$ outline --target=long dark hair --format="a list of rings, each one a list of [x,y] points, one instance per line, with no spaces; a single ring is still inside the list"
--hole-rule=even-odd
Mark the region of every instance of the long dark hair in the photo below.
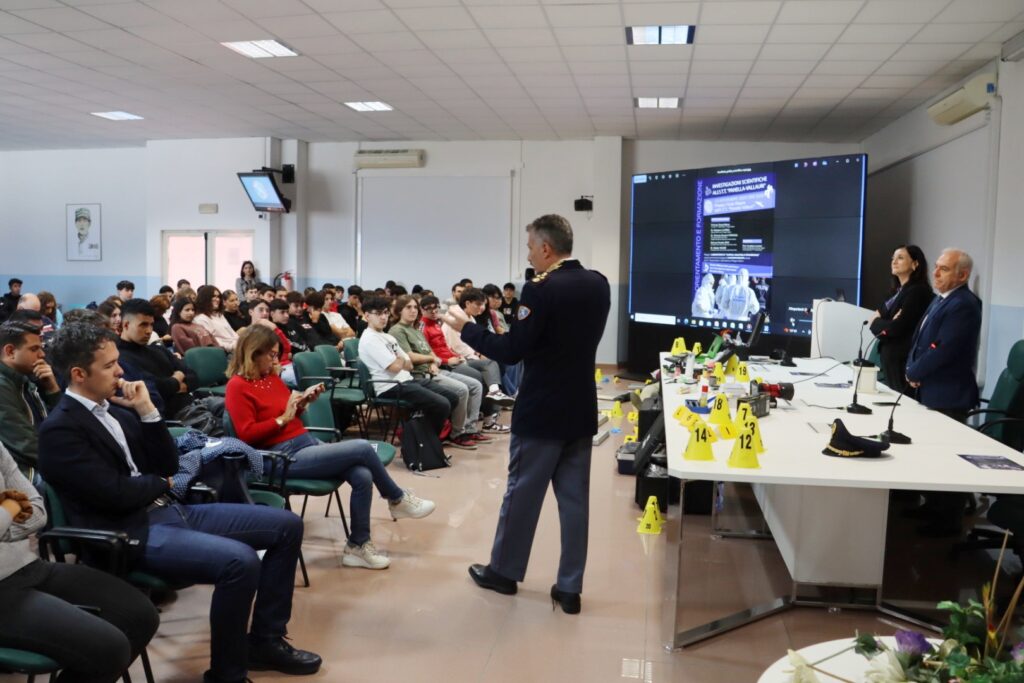
[[[922,249],[916,245],[899,245],[894,251],[902,249],[906,251],[912,261],[917,262],[917,267],[911,271],[907,284],[908,285],[916,284],[920,282],[927,282],[928,276],[928,266],[926,258]],[[891,292],[894,293],[900,289],[901,285],[898,277],[892,275],[892,288]]]
[[[248,279],[248,277],[245,273],[245,266],[248,265],[252,267],[253,271],[251,278],[253,281],[257,281],[257,272],[254,263],[250,260],[246,260],[242,262],[240,269],[240,278],[244,279]]]
[[[172,328],[176,324],[180,324],[184,322],[181,318],[181,311],[188,305],[194,305],[190,299],[183,298],[175,301],[172,307],[171,314],[169,318],[169,324]]]
[[[220,297],[220,306],[216,309],[213,308],[213,298],[215,294],[220,294],[219,290],[213,285],[203,285],[198,289],[195,302],[195,309],[197,314],[212,315],[216,313],[223,314],[223,296]]]

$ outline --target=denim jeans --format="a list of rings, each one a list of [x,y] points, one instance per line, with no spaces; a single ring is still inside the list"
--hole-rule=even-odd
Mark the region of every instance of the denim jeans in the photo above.
[[[234,504],[174,505],[150,511],[149,537],[139,567],[174,584],[214,584],[210,615],[211,637],[211,671],[221,680],[240,680],[246,676],[248,648],[246,633],[252,606],[252,634],[257,640],[284,636],[291,613],[295,571],[303,535],[303,521],[292,512],[261,506]],[[262,564],[256,550],[266,550]]]
[[[370,511],[373,495],[373,487],[376,486],[381,495],[391,501],[399,500],[405,493],[389,475],[374,449],[366,440],[356,439],[332,443],[321,442],[307,433],[274,445],[274,449],[283,451],[297,460],[289,466],[288,475],[296,478],[337,479],[347,481],[352,489],[350,500],[351,532],[349,540],[353,545],[361,545],[370,539]]]

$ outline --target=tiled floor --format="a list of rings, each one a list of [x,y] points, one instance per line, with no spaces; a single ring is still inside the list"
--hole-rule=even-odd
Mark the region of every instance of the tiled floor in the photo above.
[[[486,562],[504,487],[508,436],[476,451],[453,451],[455,466],[436,477],[412,476],[397,459],[389,469],[399,483],[437,502],[437,511],[427,519],[392,522],[382,501],[374,502],[373,536],[377,545],[391,554],[392,568],[378,572],[341,567],[342,530],[338,517],[323,518],[324,498],[311,502],[307,516],[304,549],[313,586],[296,589],[290,630],[293,644],[320,652],[326,662],[321,672],[307,680],[342,681],[486,682],[643,681],[690,683],[751,682],[787,649],[853,634],[855,630],[890,633],[897,627],[869,612],[795,609],[679,652],[666,652],[662,613],[666,596],[664,536],[642,537],[635,533],[639,511],[633,503],[633,478],[616,474],[612,455],[623,437],[618,433],[594,450],[590,552],[581,616],[571,616],[552,610],[548,593],[558,561],[558,526],[554,500],[550,495],[542,515],[527,578],[514,598],[475,588],[465,570],[471,562]],[[207,667],[209,587],[195,587],[182,591],[175,602],[164,607],[161,629],[149,648],[158,682],[198,681]],[[750,567],[736,566],[728,554],[708,553],[707,590],[734,590]],[[298,681],[288,676],[254,672],[254,681]],[[136,683],[144,679],[137,663],[131,671]]]

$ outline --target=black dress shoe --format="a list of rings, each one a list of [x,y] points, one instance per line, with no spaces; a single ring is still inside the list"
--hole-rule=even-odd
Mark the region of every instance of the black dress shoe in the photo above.
[[[469,574],[476,584],[482,588],[495,591],[501,594],[509,595],[513,595],[517,593],[517,583],[494,572],[488,565],[476,564],[472,564],[469,568]]]
[[[575,593],[559,591],[554,584],[551,588],[552,609],[554,610],[556,604],[560,605],[564,613],[569,614],[578,614],[581,610],[581,597],[580,593]]]
[[[239,679],[235,681],[219,678],[213,674],[212,670],[207,670],[203,676],[203,683],[252,683],[251,679],[247,678]]]
[[[308,675],[316,673],[320,669],[322,662],[321,657],[314,653],[294,648],[282,636],[281,638],[257,640],[251,637],[249,641],[248,666],[249,670],[262,671],[270,670],[292,675]]]

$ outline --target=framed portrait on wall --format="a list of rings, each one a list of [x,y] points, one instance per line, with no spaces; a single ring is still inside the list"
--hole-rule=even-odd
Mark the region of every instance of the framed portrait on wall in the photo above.
[[[102,235],[101,204],[66,204],[67,242],[67,261],[102,261]]]

